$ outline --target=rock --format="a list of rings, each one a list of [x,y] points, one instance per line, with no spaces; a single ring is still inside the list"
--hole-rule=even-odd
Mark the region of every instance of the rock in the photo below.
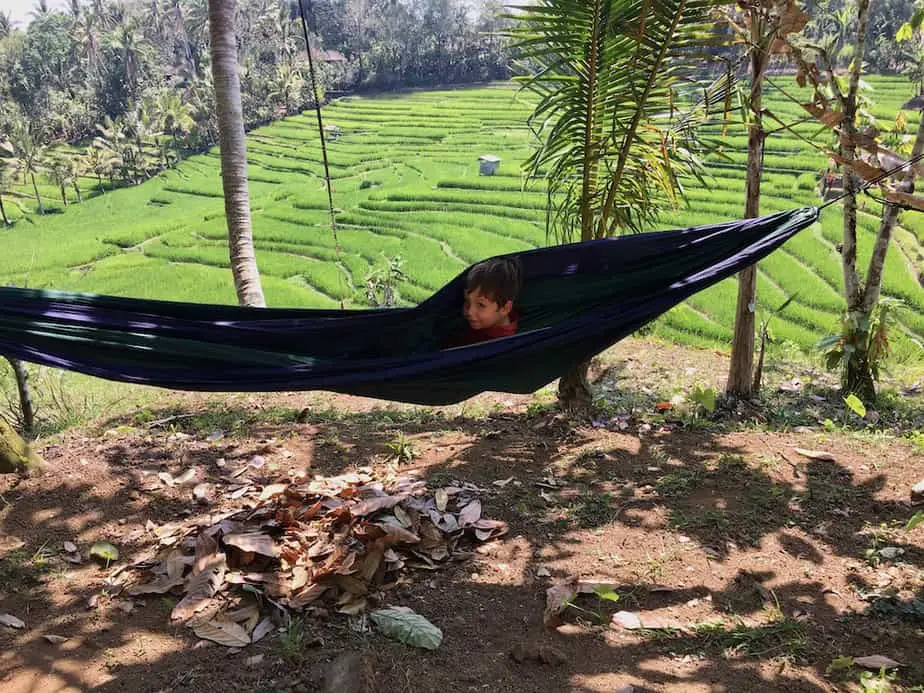
[[[634,613],[625,611],[619,611],[612,616],[611,626],[616,627],[621,627],[630,630],[635,630],[640,629],[642,625],[638,615]]]
[[[325,669],[323,693],[375,693],[375,685],[374,664],[370,655],[356,652],[345,652],[336,657]]]
[[[924,502],[924,479],[923,479],[913,486],[911,490],[911,500],[914,502]]]
[[[567,660],[566,655],[558,648],[549,644],[539,644],[534,641],[527,641],[516,644],[510,653],[511,657],[518,663],[522,663],[528,661],[536,661],[553,666],[562,666]]]

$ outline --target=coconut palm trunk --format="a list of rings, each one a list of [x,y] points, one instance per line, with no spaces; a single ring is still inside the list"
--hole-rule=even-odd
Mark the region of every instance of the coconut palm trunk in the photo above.
[[[241,99],[238,58],[235,31],[236,0],[209,0],[210,42],[218,121],[221,168],[232,274],[239,302],[244,305],[263,307],[265,303],[254,251],[249,200],[245,137]]]
[[[30,174],[35,196],[37,202],[38,210],[40,215],[44,215],[44,210],[39,192],[36,181],[34,172]]]

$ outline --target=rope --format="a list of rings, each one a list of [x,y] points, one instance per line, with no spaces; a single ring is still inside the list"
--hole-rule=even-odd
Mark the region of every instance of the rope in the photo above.
[[[861,192],[869,196],[875,200],[884,204],[890,204],[909,211],[920,211],[915,208],[902,203],[889,201],[875,196],[869,192],[870,188],[875,185],[898,172],[905,170],[919,161],[924,160],[924,152],[895,167],[886,171],[872,180],[865,183],[857,192]],[[845,192],[822,205],[817,209],[821,210],[829,206],[838,202],[851,193]],[[844,175],[851,175],[849,172]]]
[[[308,58],[309,71],[313,97],[315,102],[317,123],[322,153],[322,157],[329,209],[331,230],[333,237],[338,267],[338,279],[341,291],[340,302],[340,308],[344,310],[343,285],[343,271],[341,257],[341,247],[338,239],[335,212],[332,195],[332,188],[327,150],[321,111],[321,104],[318,91],[316,73],[309,40],[309,33],[307,19],[307,15],[312,13],[311,0],[306,0],[308,7],[307,14],[303,0],[298,0],[301,20]]]

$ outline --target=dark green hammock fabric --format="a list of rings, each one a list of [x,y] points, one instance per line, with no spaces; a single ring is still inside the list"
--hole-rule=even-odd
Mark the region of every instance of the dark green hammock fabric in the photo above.
[[[817,208],[804,208],[749,220],[537,249],[518,254],[523,270],[523,292],[518,304],[520,332],[512,337],[451,349],[440,348],[466,327],[461,312],[465,272],[416,307],[384,310],[327,310],[261,309],[7,288],[0,288],[0,354],[110,379],[179,389],[215,391],[327,390],[423,404],[455,403],[484,390],[530,393],[563,374],[569,366],[590,358],[686,298],[760,260],[818,218]]]

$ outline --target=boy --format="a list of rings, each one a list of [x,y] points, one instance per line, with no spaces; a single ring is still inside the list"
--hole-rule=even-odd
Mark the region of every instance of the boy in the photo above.
[[[467,275],[464,297],[463,314],[469,326],[466,331],[452,340],[449,346],[454,347],[510,336],[518,331],[518,315],[514,305],[519,295],[521,279],[520,265],[517,260],[508,258],[495,258],[484,261],[473,266]]]

